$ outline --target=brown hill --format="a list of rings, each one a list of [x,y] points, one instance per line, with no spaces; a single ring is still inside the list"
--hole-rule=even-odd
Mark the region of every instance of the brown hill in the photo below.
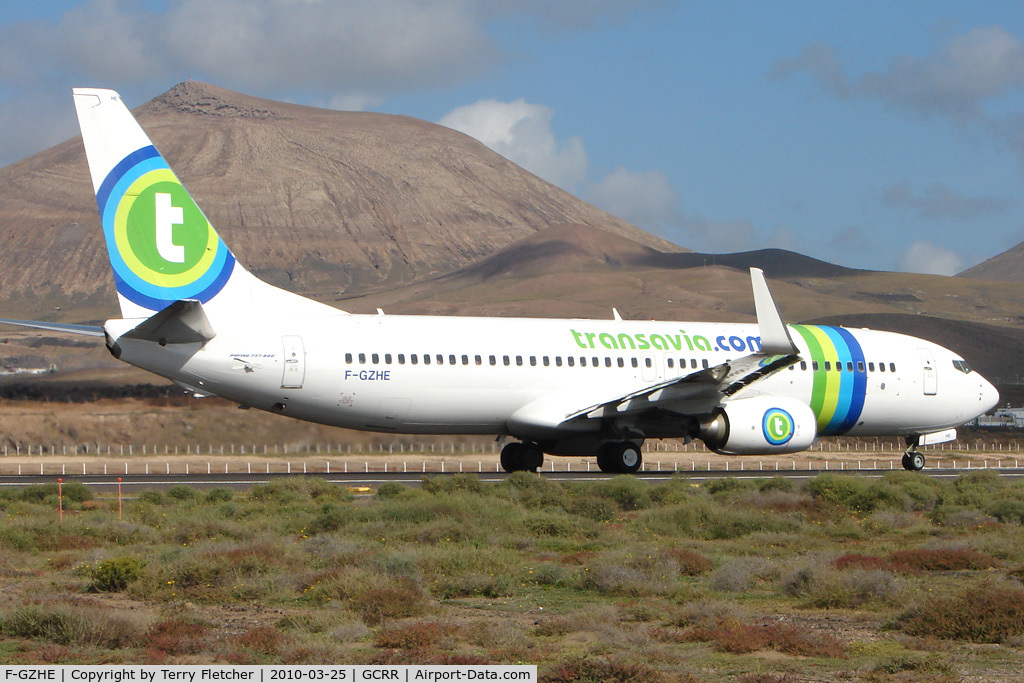
[[[570,223],[594,226],[663,251],[680,251],[677,247],[590,205],[523,170],[466,135],[414,118],[371,113],[331,111],[255,98],[190,80],[135,109],[138,119],[243,263],[263,279],[315,297],[403,282],[455,270],[547,227]],[[77,308],[78,318],[114,313],[113,287],[80,138],[75,138],[0,170],[0,297],[9,313],[40,313],[38,303]]]
[[[957,277],[963,277],[981,280],[1013,282],[1024,282],[1024,242],[1013,247],[957,275]]]

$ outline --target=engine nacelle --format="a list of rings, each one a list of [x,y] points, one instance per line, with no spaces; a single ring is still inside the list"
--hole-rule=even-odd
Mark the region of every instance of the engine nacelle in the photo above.
[[[805,450],[812,445],[816,436],[816,418],[809,406],[802,402],[791,398],[762,395],[728,401],[719,408],[711,419],[701,423],[698,435],[713,452],[728,455],[747,455],[793,453]]]

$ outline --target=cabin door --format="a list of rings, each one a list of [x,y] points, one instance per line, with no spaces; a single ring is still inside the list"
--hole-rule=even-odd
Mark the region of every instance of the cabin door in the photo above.
[[[937,376],[934,355],[930,349],[920,348],[918,350],[922,361],[923,375],[923,393],[926,395],[935,395],[937,392]]]

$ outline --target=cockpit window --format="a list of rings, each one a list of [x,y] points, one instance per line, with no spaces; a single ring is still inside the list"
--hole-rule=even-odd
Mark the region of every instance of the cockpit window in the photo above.
[[[952,362],[954,367],[965,374],[968,374],[972,372],[971,368],[966,361],[962,360],[958,360],[954,359]]]

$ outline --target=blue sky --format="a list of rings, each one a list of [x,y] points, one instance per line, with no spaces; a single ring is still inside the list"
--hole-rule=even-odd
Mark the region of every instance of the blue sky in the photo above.
[[[1024,4],[1017,2],[671,2],[667,0],[391,0],[204,0],[37,2],[0,2],[0,165],[13,162],[77,133],[68,89],[74,85],[112,87],[133,107],[190,77],[254,95],[315,105],[405,114],[456,127],[559,186],[656,234],[694,250],[719,252],[779,246],[851,267],[953,274],[1024,241]]]

